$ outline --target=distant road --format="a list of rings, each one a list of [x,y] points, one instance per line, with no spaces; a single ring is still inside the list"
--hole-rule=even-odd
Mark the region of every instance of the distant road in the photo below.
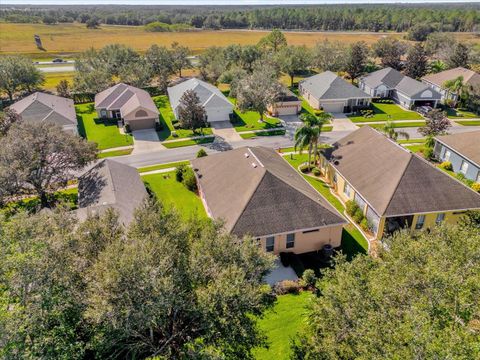
[[[42,72],[48,73],[67,72],[71,72],[75,71],[75,67],[72,65],[67,66],[63,65],[61,66],[56,66],[40,67],[36,67]]]

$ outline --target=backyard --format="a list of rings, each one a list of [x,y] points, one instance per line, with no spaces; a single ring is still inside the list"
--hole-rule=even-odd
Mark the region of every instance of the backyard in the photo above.
[[[181,183],[176,181],[175,171],[141,176],[144,182],[164,205],[168,208],[174,208],[179,212],[181,216],[187,219],[197,214],[199,217],[206,218],[206,214],[202,203],[197,194],[189,190]]]
[[[133,143],[133,139],[131,135],[127,134],[121,134],[117,125],[117,120],[102,120],[97,118],[97,114],[95,111],[93,103],[85,103],[87,104],[76,105],[75,107],[77,115],[79,134],[88,140],[97,143],[98,149],[101,150],[132,145]]]
[[[372,109],[374,113],[372,117],[365,117],[359,114],[353,115],[348,116],[352,122],[358,123],[359,122],[376,122],[392,120],[423,120],[422,116],[416,112],[403,109],[399,106],[395,104],[383,103],[372,103]]]

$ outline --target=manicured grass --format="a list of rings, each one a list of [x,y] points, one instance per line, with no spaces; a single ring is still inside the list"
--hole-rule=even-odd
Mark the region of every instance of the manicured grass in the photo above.
[[[174,129],[172,121],[175,118],[167,95],[161,95],[152,98],[159,110],[160,114],[160,122],[162,126],[162,130],[158,132],[158,134],[160,141],[197,136],[202,135],[199,129],[196,133],[192,130],[182,129]],[[203,135],[208,135],[212,134],[212,128],[203,128]],[[176,137],[172,135],[172,132],[175,132],[177,136]]]
[[[416,127],[420,127],[425,125],[425,121],[411,121],[407,122],[401,122],[393,123],[394,128],[401,128]],[[373,128],[379,129],[383,128],[384,124],[385,123],[379,123],[377,124],[358,124],[358,126],[369,126]]]
[[[425,143],[426,139],[424,138],[419,138],[415,139],[406,139],[398,140],[396,141],[400,144],[412,144],[421,143]]]
[[[414,153],[423,152],[424,148],[425,150],[425,146],[424,144],[422,145],[414,145],[406,146],[404,147]]]
[[[258,112],[252,111],[248,111],[242,112],[238,109],[234,109],[234,118],[231,122],[237,132],[240,132],[254,130],[259,130],[275,128],[280,126],[280,119],[264,116],[263,122],[260,122],[260,116]],[[236,107],[236,100],[228,95],[226,91],[224,93],[228,100]]]
[[[264,131],[252,133],[240,133],[239,135],[244,139],[249,139],[254,138],[258,136],[272,136],[285,135],[285,130],[277,130],[273,131]]]
[[[300,331],[305,327],[307,318],[307,306],[313,297],[312,293],[306,292],[302,292],[297,295],[289,294],[278,296],[277,301],[273,308],[265,313],[263,317],[258,320],[258,325],[260,332],[266,335],[268,339],[268,349],[262,348],[254,350],[254,356],[256,360],[285,360],[289,359],[291,354],[290,341]]]
[[[446,109],[447,115],[447,117],[451,119],[461,119],[476,118],[480,118],[480,114],[477,114],[471,111],[466,110],[462,109],[456,109],[448,108]]]
[[[80,135],[91,141],[96,142],[99,150],[131,145],[133,144],[133,139],[131,135],[127,134],[120,134],[117,124],[117,120],[103,120],[97,119],[97,115],[94,109],[93,103],[88,103],[75,106],[76,110],[79,130]]]
[[[162,201],[165,206],[169,208],[175,208],[185,219],[195,215],[202,217],[207,217],[201,201],[197,194],[188,190],[182,183],[176,181],[175,171],[164,173],[147,175],[142,177],[142,179],[156,195],[158,199]]]
[[[401,107],[395,104],[372,103],[372,110],[374,111],[374,115],[372,117],[366,118],[361,115],[349,115],[350,120],[354,122],[373,122],[377,121],[398,120],[418,120],[422,119],[422,116],[416,112],[402,109]]]
[[[173,142],[167,143],[163,143],[164,146],[169,149],[174,148],[182,147],[186,146],[199,145],[208,143],[212,143],[214,141],[215,137],[212,136],[210,137],[195,139],[180,141]]]
[[[97,157],[100,159],[105,158],[121,156],[130,155],[133,150],[134,149],[126,149],[124,150],[120,150],[105,152],[99,153]]]
[[[137,169],[139,173],[142,173],[152,171],[165,169],[177,167],[177,166],[182,165],[189,164],[189,161],[181,161],[177,162],[174,162],[162,164],[155,165],[144,167],[139,168]]]
[[[460,121],[456,120],[455,122],[461,125],[468,126],[480,126],[480,121]]]

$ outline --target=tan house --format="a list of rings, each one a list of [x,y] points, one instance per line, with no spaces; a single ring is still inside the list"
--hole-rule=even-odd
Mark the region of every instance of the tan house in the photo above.
[[[302,102],[294,93],[287,89],[278,97],[278,100],[274,104],[269,106],[267,110],[268,110],[269,114],[276,117],[284,115],[295,115],[301,112],[302,106]]]
[[[227,231],[239,236],[252,235],[266,251],[276,254],[283,252],[303,253],[320,250],[326,243],[338,248],[341,244],[342,228],[346,221],[300,174],[272,149],[261,147],[245,147],[200,158],[191,161],[198,183],[200,195],[208,215],[213,218],[224,220]]]
[[[422,229],[431,227],[442,222],[455,223],[462,217],[467,210],[480,209],[480,195],[420,157],[412,153],[389,139],[379,132],[366,125],[340,140],[330,149],[325,149],[322,155],[320,165],[321,170],[343,202],[353,200],[359,205],[368,220],[377,240],[385,234],[390,234],[401,228]]]
[[[429,74],[423,77],[422,80],[423,83],[428,85],[435,90],[441,94],[441,100],[444,101],[448,100],[457,101],[459,95],[445,88],[444,84],[448,81],[454,80],[460,77],[463,78],[463,83],[469,87],[476,87],[480,86],[480,74],[468,69],[461,67],[456,68],[452,69],[433,74]]]
[[[123,125],[128,125],[132,131],[151,128],[155,128],[155,124],[159,122],[159,112],[155,104],[147,91],[122,83],[120,83],[101,92],[95,96],[95,108],[99,118],[106,119],[117,119],[123,123]]]

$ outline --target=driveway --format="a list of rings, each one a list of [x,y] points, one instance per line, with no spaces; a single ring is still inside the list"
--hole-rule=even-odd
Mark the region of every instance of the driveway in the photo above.
[[[296,132],[297,128],[301,126],[303,124],[301,120],[298,117],[298,115],[284,115],[279,117],[286,131],[286,136],[293,140],[295,132]]]
[[[145,153],[149,153],[157,151],[165,150],[166,149],[161,143],[155,130],[156,129],[146,129],[140,130],[132,131],[134,142],[134,148],[132,152],[133,155]]]
[[[343,113],[334,113],[333,116],[333,122],[332,120],[333,127],[332,131],[353,131],[359,128]]]
[[[243,140],[240,136],[236,131],[232,125],[230,121],[221,121],[217,122],[212,122],[211,125],[212,131],[213,133],[216,137],[221,139],[226,142],[233,142]]]

